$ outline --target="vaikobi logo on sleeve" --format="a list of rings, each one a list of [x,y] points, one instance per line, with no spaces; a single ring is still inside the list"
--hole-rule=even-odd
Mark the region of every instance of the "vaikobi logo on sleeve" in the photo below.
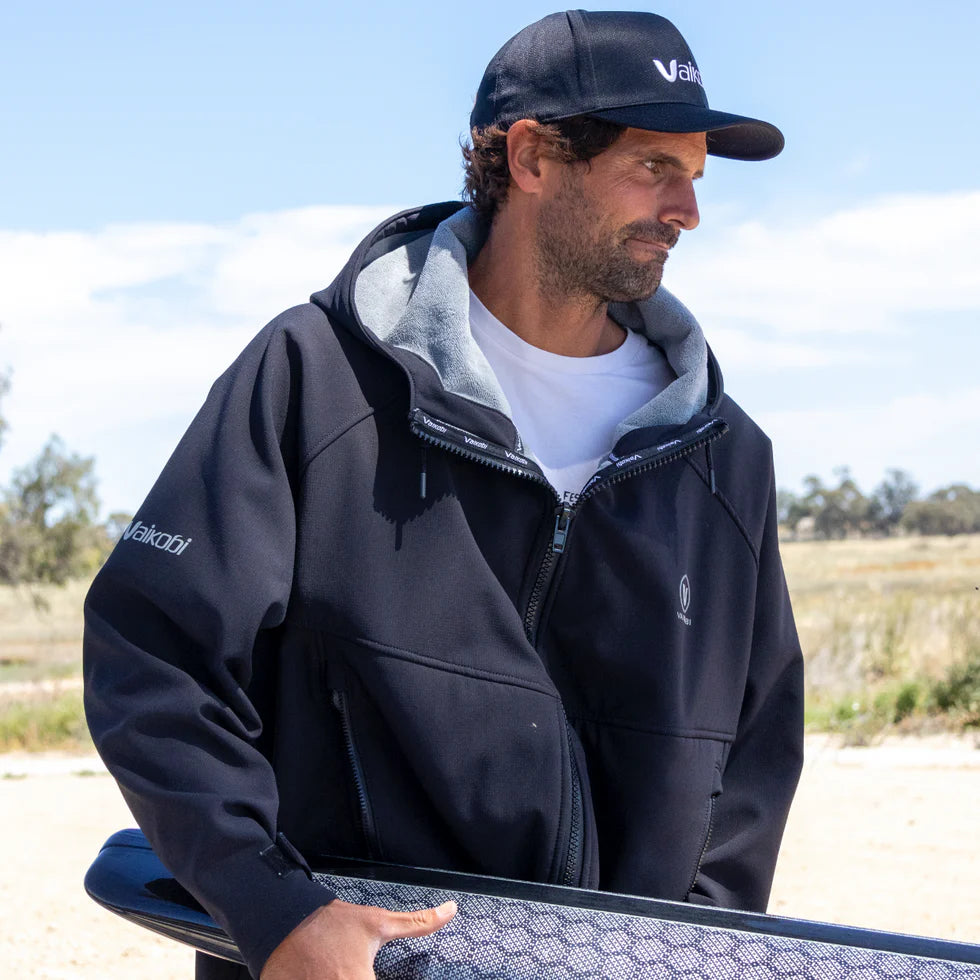
[[[181,555],[191,542],[192,538],[157,530],[154,524],[147,526],[140,521],[134,521],[129,524],[123,533],[122,540],[145,544],[162,551],[177,555]]]

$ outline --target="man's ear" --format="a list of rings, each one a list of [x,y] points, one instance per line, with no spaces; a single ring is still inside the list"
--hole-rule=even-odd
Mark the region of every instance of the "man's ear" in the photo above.
[[[508,163],[511,179],[519,189],[527,193],[535,194],[540,192],[542,179],[542,164],[541,143],[533,120],[522,119],[514,122],[507,130],[507,143]]]

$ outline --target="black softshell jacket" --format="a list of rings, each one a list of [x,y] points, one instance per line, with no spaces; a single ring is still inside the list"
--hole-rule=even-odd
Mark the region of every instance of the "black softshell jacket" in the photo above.
[[[714,359],[705,354],[706,403],[681,423],[627,425],[611,454],[574,504],[560,503],[483,377],[475,383],[452,347],[449,311],[428,301],[407,325],[356,281],[376,260],[403,262],[400,286],[415,299],[446,276],[432,230],[460,207],[451,203],[399,214],[369,236],[331,287],[270,323],[222,376],[92,587],[86,606],[86,707],[95,743],[160,858],[236,940],[256,978],[272,948],[331,895],[306,875],[301,854],[349,855],[756,910],[765,908],[782,829],[801,765],[802,664],[777,548],[774,484],[769,441],[724,392]],[[366,327],[360,310],[370,308],[375,322],[402,322],[402,334]],[[198,975],[226,976],[213,960]]]

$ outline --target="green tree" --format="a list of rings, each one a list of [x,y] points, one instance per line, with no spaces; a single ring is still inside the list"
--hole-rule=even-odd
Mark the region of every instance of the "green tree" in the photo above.
[[[31,463],[15,472],[11,486],[3,492],[0,505],[0,581],[10,584],[46,582],[60,584],[71,578],[91,572],[104,556],[104,531],[95,522],[99,504],[95,489],[94,460],[69,452],[59,437],[53,435],[37,458]]]
[[[869,520],[869,503],[851,476],[848,467],[839,467],[834,472],[840,482],[836,488],[825,486],[817,475],[810,475],[804,479],[805,493],[798,507],[798,520],[803,516],[812,516],[814,520],[814,530],[817,537],[827,539],[844,538],[851,534],[861,533],[867,528]]]
[[[893,468],[888,470],[885,478],[873,492],[870,502],[869,512],[873,523],[878,531],[885,534],[891,534],[898,528],[906,508],[918,498],[919,488],[908,473],[900,469]]]
[[[126,514],[112,514],[105,526],[95,523],[99,506],[94,473],[94,460],[69,452],[59,437],[52,435],[38,457],[28,465],[16,471],[8,488],[0,488],[0,584],[62,583],[73,577],[88,574],[103,561],[128,521]],[[10,381],[8,373],[0,373],[0,402],[9,391]],[[0,411],[0,444],[7,428],[6,420]]]
[[[906,509],[901,522],[907,530],[920,534],[949,535],[980,532],[980,493],[964,484],[955,484],[935,491],[925,500],[912,502]]]

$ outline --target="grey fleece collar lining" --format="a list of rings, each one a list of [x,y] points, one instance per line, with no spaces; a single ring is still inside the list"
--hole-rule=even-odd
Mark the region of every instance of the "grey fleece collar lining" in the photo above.
[[[381,342],[411,351],[431,365],[447,390],[511,417],[510,408],[490,366],[471,334],[468,318],[469,301],[468,262],[477,255],[485,239],[484,226],[472,208],[465,207],[437,226],[431,235],[421,237],[376,259],[359,273],[355,286],[355,305],[361,321]],[[661,348],[678,378],[652,400],[621,422],[616,431],[616,440],[637,427],[685,423],[705,405],[708,391],[707,348],[701,329],[690,312],[662,286],[651,299],[634,304],[611,304],[609,314],[624,327],[641,333]]]

